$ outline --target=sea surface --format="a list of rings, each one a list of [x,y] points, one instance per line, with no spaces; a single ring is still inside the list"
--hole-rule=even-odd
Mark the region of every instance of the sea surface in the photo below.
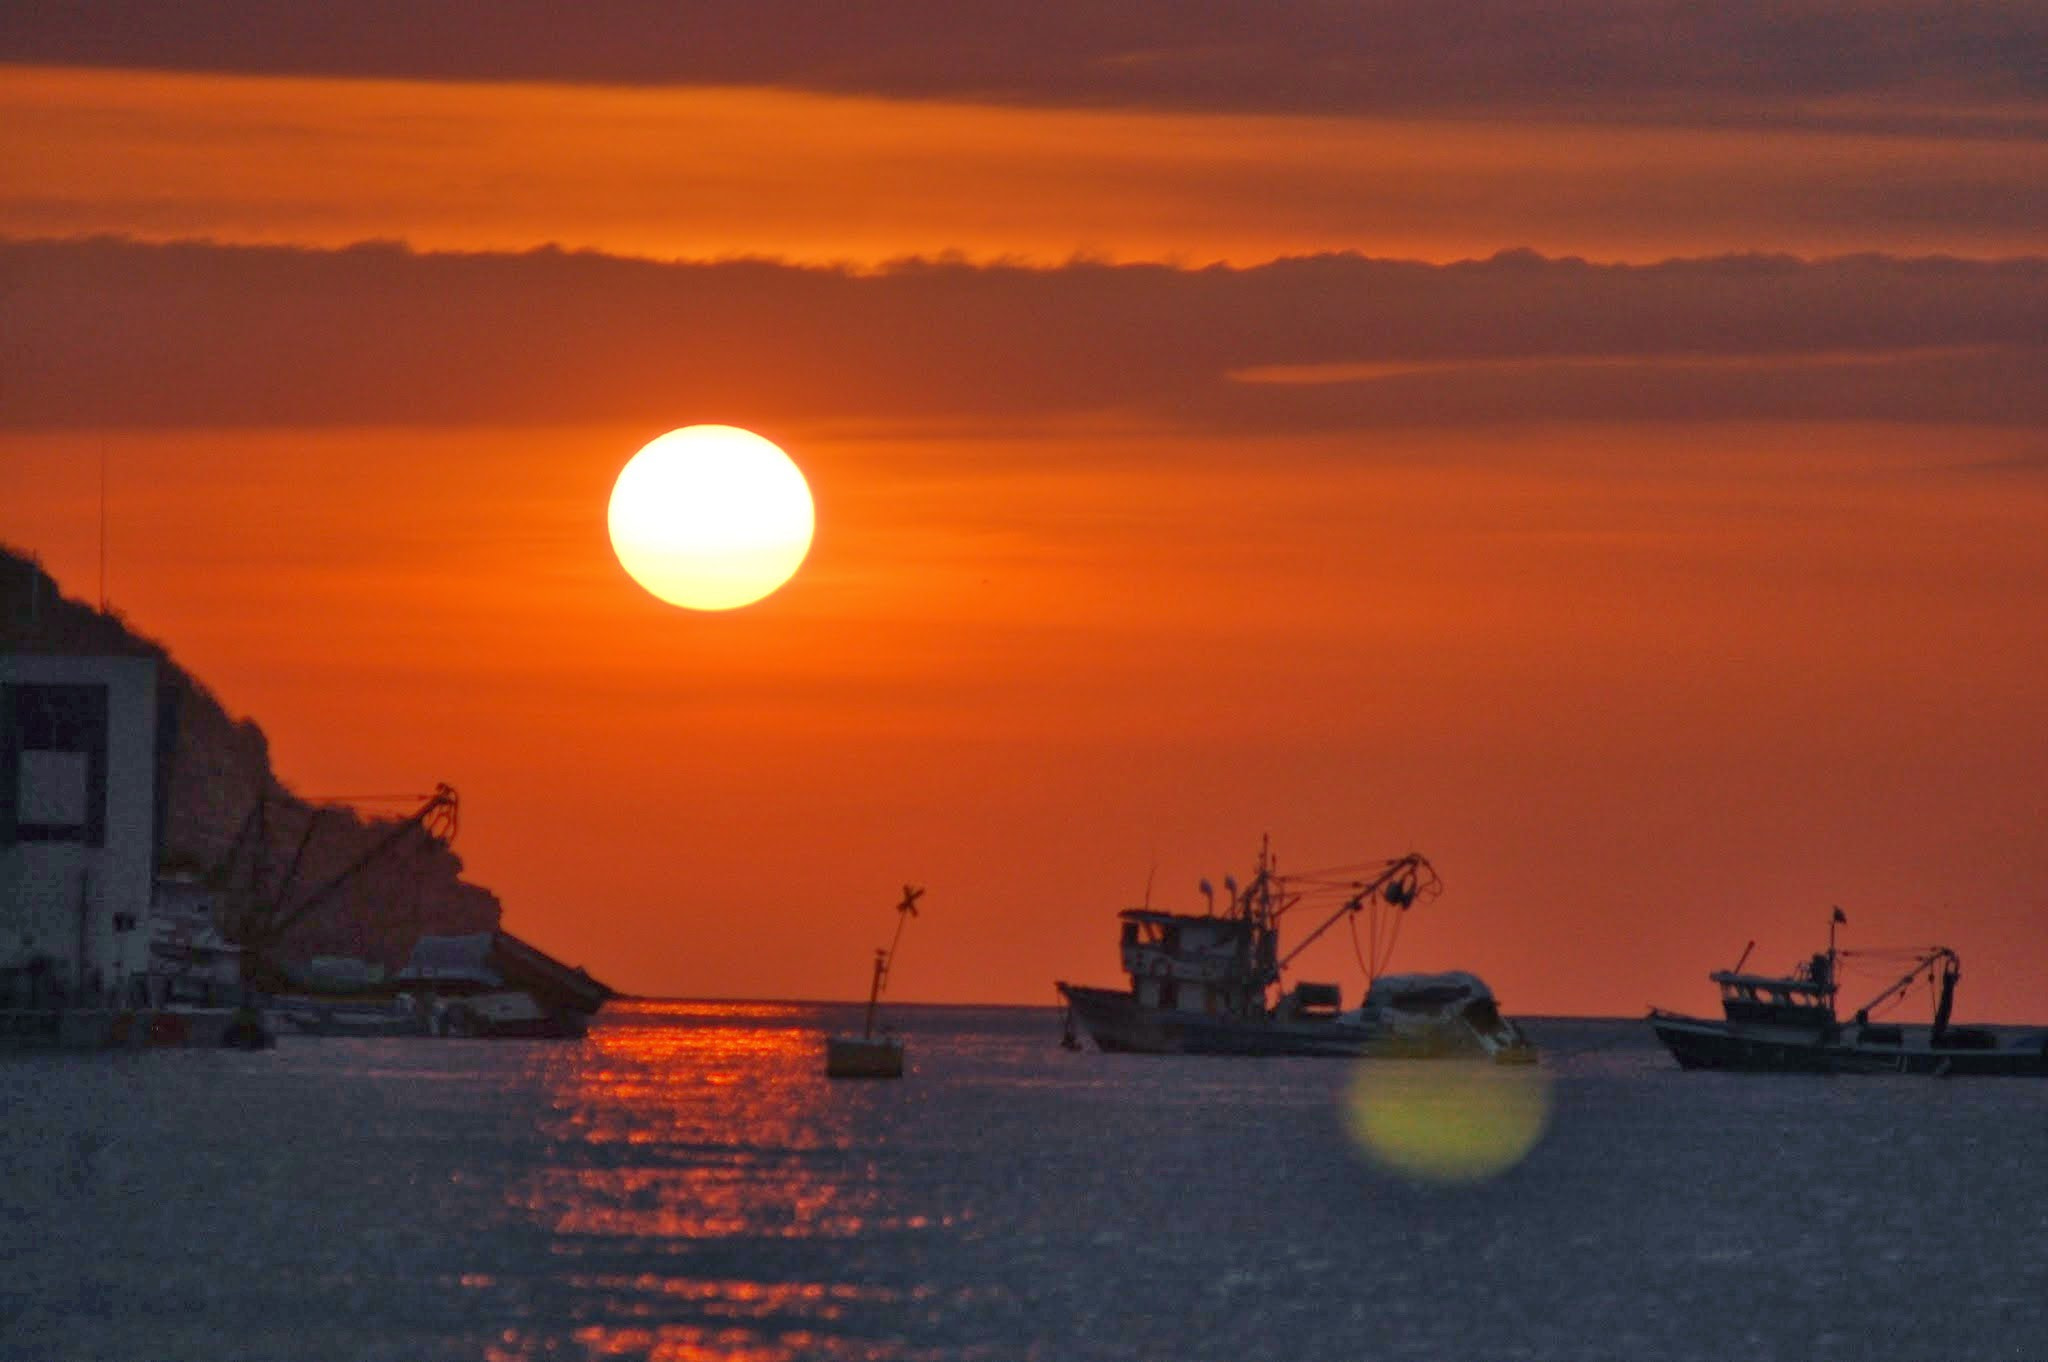
[[[275,1051],[0,1057],[0,1357],[27,1362],[270,1359],[1042,1359],[1727,1361],[2048,1359],[2048,1082],[1682,1074],[1638,1021],[1538,1020],[1541,1078],[1481,1071],[1478,1105],[1433,1102],[1429,1064],[1141,1057],[1063,1051],[1051,1009],[892,1008],[912,1064],[902,1082],[827,1082],[823,1036],[860,1025],[858,1007],[616,1002],[584,1042],[286,1038]],[[1486,1104],[1539,1088],[1544,1119],[1478,1172],[1422,1175],[1369,1153],[1360,1106],[1380,1100],[1422,1123],[1487,1126]]]

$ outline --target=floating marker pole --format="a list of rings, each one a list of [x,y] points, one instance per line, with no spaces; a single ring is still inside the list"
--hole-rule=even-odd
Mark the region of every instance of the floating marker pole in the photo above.
[[[863,1035],[863,1039],[872,1038],[878,1002],[887,969],[886,952],[878,948],[876,954],[873,977],[871,985],[871,994],[865,1017]]]
[[[872,1035],[878,1002],[908,918],[916,915],[916,901],[923,895],[923,888],[904,884],[904,898],[897,905],[899,919],[889,947],[885,950],[878,949],[876,959],[870,999],[864,1027],[864,1037]]]

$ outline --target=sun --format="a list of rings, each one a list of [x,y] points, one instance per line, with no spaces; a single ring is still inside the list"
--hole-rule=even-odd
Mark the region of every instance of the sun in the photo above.
[[[792,577],[808,552],[815,528],[814,508],[807,482],[793,461],[774,443],[749,431],[725,425],[693,425],[668,432],[645,445],[627,463],[616,480],[607,512],[610,537],[621,566],[644,588],[666,602],[693,610],[716,611],[746,606],[774,592]]]

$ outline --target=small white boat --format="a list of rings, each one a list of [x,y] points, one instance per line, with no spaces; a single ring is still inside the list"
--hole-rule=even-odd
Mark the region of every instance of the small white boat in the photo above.
[[[877,952],[862,1035],[839,1035],[826,1038],[826,1074],[828,1078],[901,1078],[904,1071],[904,1047],[901,1040],[886,1031],[876,1035],[877,1008],[907,919],[916,916],[916,903],[924,890],[906,883],[903,898],[897,906],[898,924],[890,946]]]
[[[426,999],[403,993],[394,997],[295,995],[272,995],[265,1010],[280,1029],[297,1035],[328,1037],[426,1036],[433,1033]]]

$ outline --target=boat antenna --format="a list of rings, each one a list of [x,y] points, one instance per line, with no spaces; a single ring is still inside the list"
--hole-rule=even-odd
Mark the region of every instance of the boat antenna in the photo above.
[[[1272,881],[1277,868],[1270,851],[1270,832],[1263,834],[1254,885],[1258,892],[1259,918],[1269,929],[1272,925],[1274,916],[1272,908]]]
[[[1748,943],[1730,973],[1739,973],[1754,949],[1756,942],[1753,938]]]
[[[1837,968],[1838,954],[1836,942],[1836,926],[1847,924],[1847,917],[1838,905],[1833,907],[1829,924],[1828,973],[1826,987],[1830,1014],[1834,1013],[1837,990]]]
[[[98,556],[99,578],[99,610],[103,615],[107,609],[106,572],[107,507],[107,450],[105,437],[101,436],[99,444],[99,530]]]
[[[31,551],[29,573],[30,581],[28,626],[30,638],[40,634],[41,604],[43,589],[43,571],[39,553]]]

